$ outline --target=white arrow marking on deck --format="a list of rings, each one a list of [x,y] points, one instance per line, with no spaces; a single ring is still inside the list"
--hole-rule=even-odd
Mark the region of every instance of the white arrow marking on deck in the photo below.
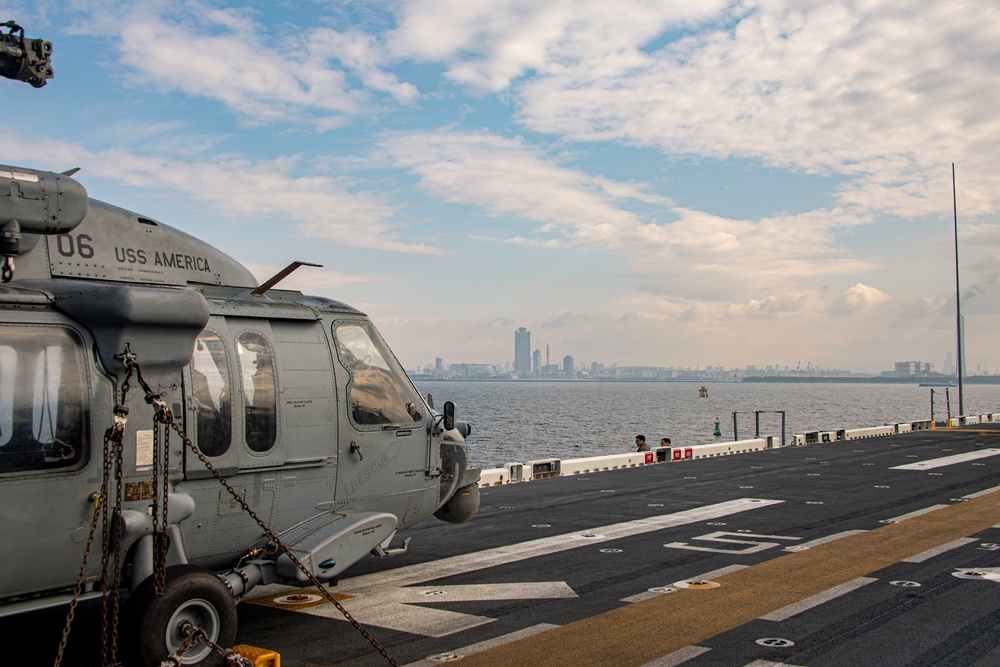
[[[423,602],[563,598],[577,596],[565,582],[490,584],[471,586],[428,586],[407,589],[413,585],[614,540],[718,518],[785,502],[780,500],[742,498],[665,515],[648,517],[486,550],[343,580],[337,588],[337,593],[353,596],[340,602],[359,622],[425,636],[440,637],[491,622],[496,619],[414,605]],[[343,620],[342,616],[329,604],[299,610],[303,613]],[[445,591],[445,596],[426,595],[426,591]],[[273,595],[276,589],[267,587]]]
[[[496,619],[486,617],[414,605],[414,603],[492,600],[547,599],[579,597],[565,582],[541,582],[533,583],[490,584],[404,588],[390,588],[379,590],[364,596],[341,601],[342,605],[361,623],[432,637],[441,637],[491,622]],[[303,609],[304,613],[342,620],[342,615],[330,604]]]
[[[994,456],[1000,454],[1000,449],[994,448],[960,454],[903,465],[892,467],[891,470],[925,470],[952,465],[968,461]]]

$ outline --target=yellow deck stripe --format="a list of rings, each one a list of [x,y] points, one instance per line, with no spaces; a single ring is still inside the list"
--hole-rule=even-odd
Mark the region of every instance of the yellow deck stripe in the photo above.
[[[720,588],[696,590],[684,589],[574,622],[538,635],[462,658],[462,667],[521,667],[543,661],[547,667],[604,664],[626,667],[638,666],[742,625],[764,615],[933,548],[976,533],[1000,522],[1000,491],[799,552],[791,553],[719,578]]]

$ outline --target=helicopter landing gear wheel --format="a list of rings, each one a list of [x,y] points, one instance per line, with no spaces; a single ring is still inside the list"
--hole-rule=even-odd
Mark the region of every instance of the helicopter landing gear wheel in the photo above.
[[[217,575],[204,568],[191,565],[178,565],[167,568],[164,595],[157,597],[154,591],[154,577],[147,578],[134,592],[129,602],[129,613],[131,624],[130,641],[132,645],[133,663],[145,667],[158,667],[163,660],[180,650],[192,627],[201,629],[212,642],[224,648],[231,648],[235,640],[237,625],[236,605],[228,588]],[[202,639],[198,637],[181,656],[183,665],[196,665],[200,667],[216,667],[223,664],[223,658]]]

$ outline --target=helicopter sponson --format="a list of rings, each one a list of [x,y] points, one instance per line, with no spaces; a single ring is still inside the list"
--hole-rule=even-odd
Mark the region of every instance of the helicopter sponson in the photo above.
[[[0,560],[0,617],[95,596],[114,586],[129,590],[130,630],[122,634],[139,664],[158,665],[168,654],[184,648],[183,664],[208,664],[219,656],[200,639],[183,646],[193,624],[217,644],[231,647],[236,631],[235,603],[254,586],[267,583],[330,584],[366,555],[387,556],[405,551],[408,541],[392,547],[396,532],[432,515],[455,524],[471,519],[479,507],[479,471],[466,465],[469,425],[455,420],[455,404],[446,402],[440,415],[417,391],[366,314],[338,301],[273,287],[300,262],[260,286],[248,269],[219,250],[159,221],[89,198],[83,185],[67,174],[0,165],[0,451]],[[96,554],[80,572],[84,554]]]

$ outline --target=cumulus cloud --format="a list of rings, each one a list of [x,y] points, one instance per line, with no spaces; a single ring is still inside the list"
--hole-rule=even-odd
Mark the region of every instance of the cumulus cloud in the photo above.
[[[112,0],[94,0],[73,6],[80,17],[72,31],[114,37],[120,65],[133,86],[218,100],[239,118],[252,123],[305,123],[322,132],[342,126],[349,118],[370,113],[384,101],[406,104],[415,100],[419,92],[413,84],[401,80],[388,68],[387,53],[379,37],[353,29],[339,31],[328,27],[282,23],[265,25],[253,9],[214,6],[207,2],[152,2],[139,4]]]
[[[759,0],[737,3],[607,2],[485,2],[415,0],[400,6],[399,28],[387,37],[394,54],[446,64],[449,78],[478,90],[507,90],[519,107],[519,120],[529,129],[577,141],[609,141],[654,147],[668,154],[685,154],[722,159],[745,156],[773,166],[811,172],[844,174],[850,178],[840,194],[842,203],[911,216],[946,209],[948,164],[956,160],[968,174],[984,174],[976,183],[965,183],[965,201],[970,213],[984,212],[1000,203],[1000,175],[988,166],[1000,149],[1000,119],[991,111],[1000,106],[1000,23],[991,4],[968,0],[950,4],[873,2],[861,4]]]
[[[838,315],[847,315],[869,310],[890,300],[889,295],[874,287],[861,283],[857,283],[844,292],[830,307],[831,314]]]
[[[640,48],[665,30],[686,27],[716,16],[728,4],[723,0],[709,0],[693,3],[670,0],[622,0],[613,4],[602,0],[557,0],[541,3],[530,0],[415,0],[401,5],[398,28],[390,35],[391,48],[397,55],[445,63],[448,67],[446,77],[483,90],[496,91],[506,88],[513,80],[529,71],[542,74],[568,70],[583,70],[593,73],[620,71],[641,62]]]

